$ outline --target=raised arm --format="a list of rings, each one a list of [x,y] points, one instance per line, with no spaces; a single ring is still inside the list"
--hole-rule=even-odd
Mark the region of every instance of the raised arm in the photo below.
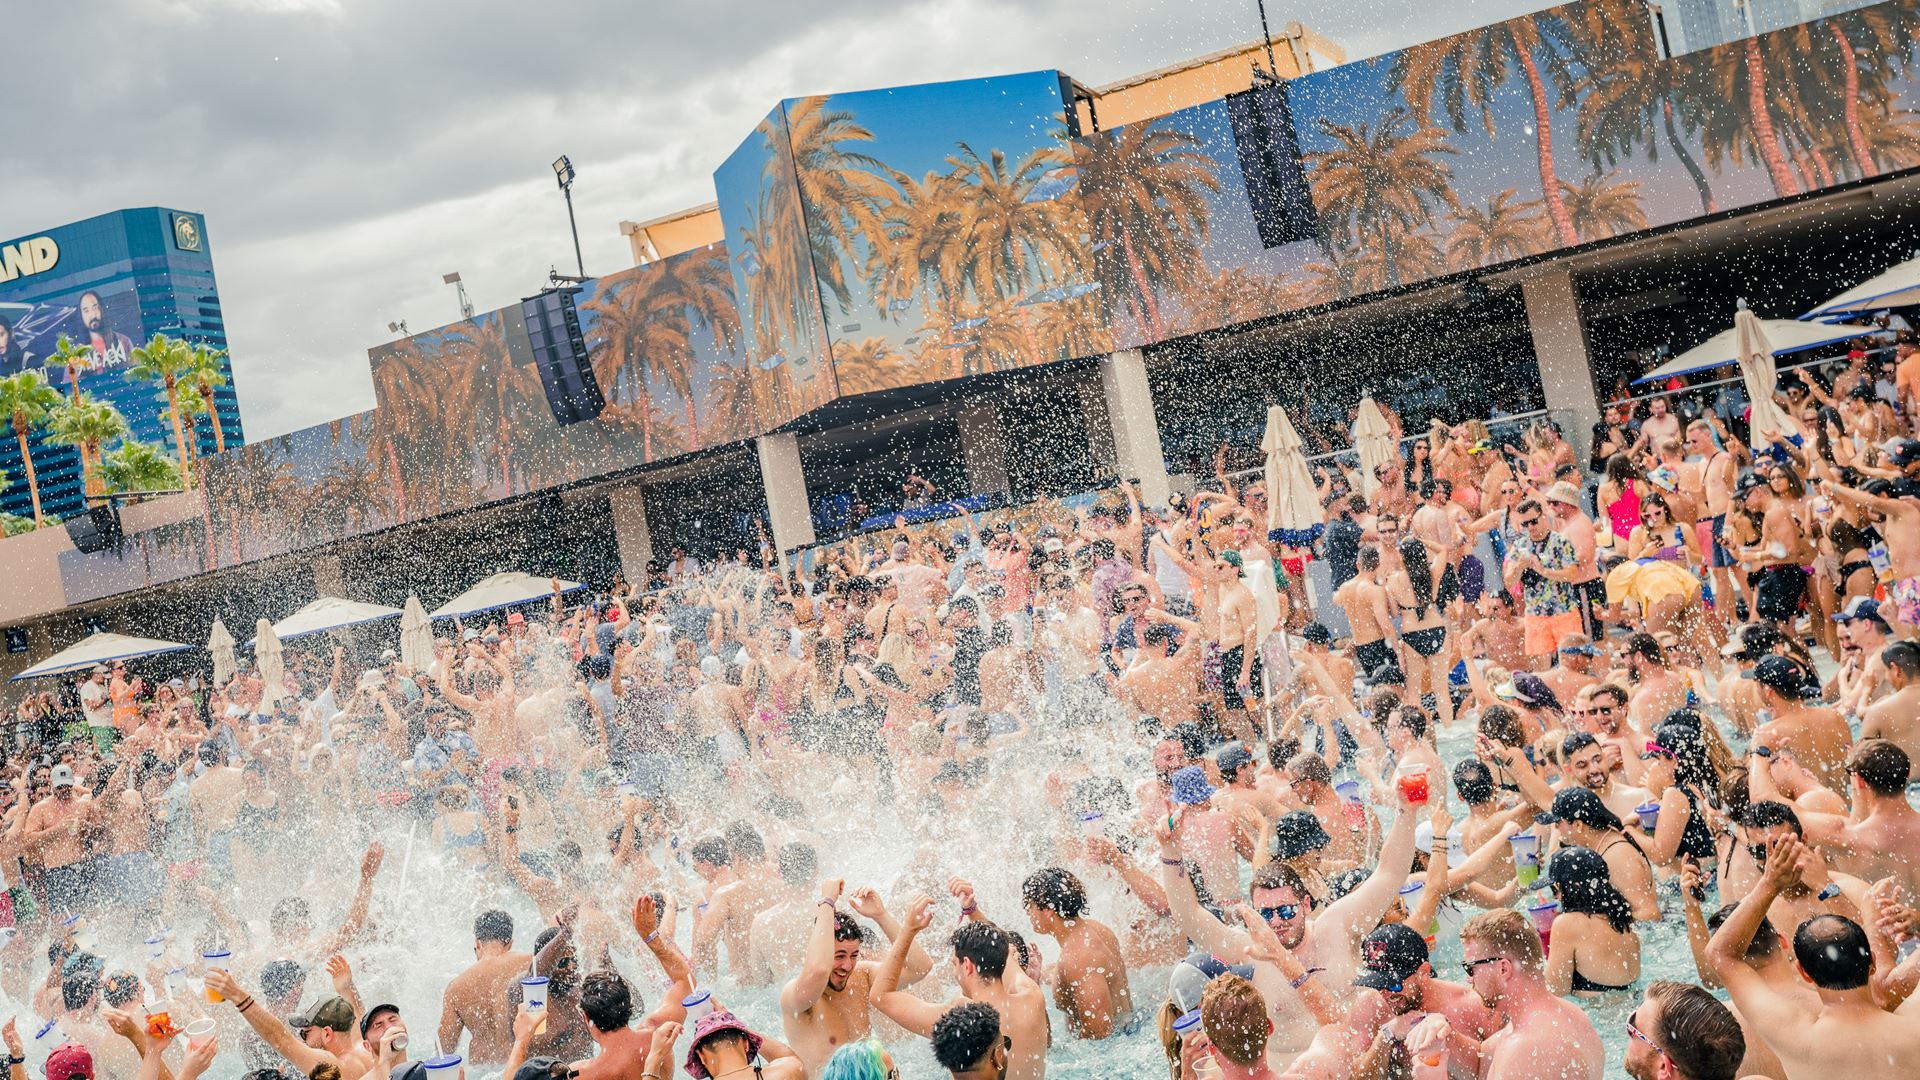
[[[886,957],[874,975],[871,996],[872,1005],[902,1027],[923,1037],[930,1037],[935,1023],[946,1011],[944,1006],[923,1000],[898,989],[908,956],[919,934],[932,924],[931,899],[923,895],[915,897],[910,903],[900,936],[894,939]]]
[[[1397,896],[1411,868],[1414,849],[1415,813],[1399,792],[1399,785],[1387,785],[1395,794],[1396,818],[1385,834],[1376,870],[1348,895],[1330,905],[1318,921],[1342,935],[1341,940],[1347,948],[1357,947],[1358,939],[1373,929]]]
[[[1743,958],[1770,906],[1790,878],[1799,875],[1798,862],[1806,851],[1795,837],[1786,834],[1770,845],[1766,867],[1759,881],[1707,943],[1706,957],[1752,1031],[1784,1033],[1805,1029],[1814,1017],[1794,997],[1772,988]]]
[[[384,858],[384,846],[377,840],[370,843],[363,856],[358,885],[345,918],[334,934],[323,943],[318,951],[323,955],[337,953],[361,933],[367,923],[374,881]]]
[[[856,890],[849,899],[849,904],[855,912],[878,925],[890,943],[900,937],[903,929],[901,923],[889,913],[883,901],[874,889],[869,887]],[[900,981],[901,986],[911,986],[927,976],[932,970],[933,962],[922,946],[916,942],[910,951]]]
[[[1244,934],[1227,926],[1201,906],[1172,833],[1163,820],[1156,825],[1161,863],[1161,881],[1169,906],[1183,933],[1198,946],[1215,955],[1226,957],[1238,957],[1250,944]]]
[[[669,1022],[683,1021],[687,1012],[682,1001],[693,993],[694,979],[690,965],[669,934],[661,931],[660,916],[652,896],[643,894],[634,903],[631,918],[633,927],[645,947],[651,951],[669,981],[660,1005],[647,1016],[645,1023],[656,1026]]]
[[[844,880],[832,879],[822,883],[821,895],[816,902],[813,920],[800,972],[782,989],[781,1000],[783,1015],[796,1016],[813,1008],[826,987],[832,970],[835,945],[836,905],[844,889]],[[895,976],[897,982],[899,972],[896,967]]]
[[[259,1004],[226,972],[214,970],[206,973],[205,980],[208,988],[220,994],[270,1047],[298,1069],[302,1075],[311,1075],[320,1064],[330,1064],[338,1068],[340,1063],[333,1055],[307,1047],[285,1023]]]

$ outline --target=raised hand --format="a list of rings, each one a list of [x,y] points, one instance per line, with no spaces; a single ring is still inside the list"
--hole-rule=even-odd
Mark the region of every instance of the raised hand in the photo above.
[[[209,1036],[204,1043],[195,1044],[189,1041],[183,1068],[178,1075],[178,1080],[190,1080],[203,1074],[209,1069],[219,1052],[218,1036]]]
[[[651,938],[659,929],[660,915],[651,894],[643,894],[635,900],[632,910],[631,917],[633,927],[643,940]]]
[[[918,933],[927,929],[932,923],[932,899],[924,894],[918,894],[909,902],[903,926],[908,933]]]
[[[829,879],[822,883],[819,899],[829,901],[837,905],[844,892],[845,886],[844,879]]]
[[[385,853],[384,846],[377,840],[369,844],[363,857],[361,868],[361,876],[363,880],[370,880],[377,874],[383,862]]]
[[[654,1029],[644,1068],[645,1073],[654,1076],[666,1076],[671,1074],[674,1056],[674,1047],[683,1030],[680,1023],[667,1021]]]
[[[347,997],[347,991],[353,984],[353,974],[349,963],[341,954],[334,954],[328,958],[325,965],[336,992]]]
[[[877,892],[872,887],[862,887],[854,891],[847,902],[854,912],[871,920],[877,920],[886,914],[885,904]]]
[[[1251,906],[1245,903],[1237,903],[1232,910],[1248,930],[1250,943],[1246,951],[1247,958],[1277,964],[1289,953],[1276,934]]]
[[[959,901],[964,912],[972,912],[977,907],[974,888],[970,881],[956,876],[950,879],[948,886],[949,893]]]
[[[17,1058],[24,1056],[23,1045],[17,1030],[17,1017],[9,1017],[4,1026],[0,1028],[0,1035],[10,1056]]]
[[[1796,836],[1784,833],[1769,845],[1767,864],[1763,871],[1763,881],[1779,892],[1799,882],[1802,876],[1801,861],[1808,851]]]

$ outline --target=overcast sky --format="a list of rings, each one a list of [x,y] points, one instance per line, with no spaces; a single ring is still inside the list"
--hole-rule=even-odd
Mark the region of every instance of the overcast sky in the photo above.
[[[372,407],[365,349],[391,337],[386,324],[403,317],[416,332],[457,319],[457,300],[440,275],[458,269],[482,312],[538,291],[550,265],[572,262],[565,213],[548,164],[565,152],[579,171],[574,197],[588,273],[599,275],[632,265],[619,225],[712,200],[711,172],[779,98],[1055,67],[1092,86],[1258,37],[1255,0],[571,0],[88,0],[7,5],[8,106],[0,111],[0,237],[20,235],[117,208],[160,204],[205,213],[248,438],[262,438]],[[1343,45],[1356,59],[1548,5],[1531,0],[1305,0],[1269,5],[1276,25],[1297,18]]]

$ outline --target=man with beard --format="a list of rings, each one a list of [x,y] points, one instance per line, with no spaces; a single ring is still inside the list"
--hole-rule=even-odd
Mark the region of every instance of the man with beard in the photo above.
[[[127,336],[113,329],[107,320],[100,294],[90,290],[81,294],[78,302],[79,316],[96,359],[92,370],[108,370],[124,366],[129,362],[133,344]]]
[[[1593,736],[1605,751],[1609,770],[1625,783],[1637,786],[1645,777],[1646,768],[1640,758],[1645,742],[1644,738],[1637,741],[1628,724],[1630,694],[1624,687],[1612,682],[1601,682],[1582,689],[1567,714],[1572,726]]]
[[[1562,764],[1562,779],[1557,787],[1549,786],[1521,755],[1516,755],[1508,768],[1525,797],[1543,812],[1553,805],[1557,790],[1578,786],[1593,792],[1614,816],[1624,819],[1634,816],[1637,807],[1649,799],[1649,792],[1616,781],[1607,747],[1586,731],[1568,735],[1561,741],[1559,758]]]
[[[1501,1026],[1504,1019],[1466,985],[1440,980],[1434,976],[1427,946],[1420,933],[1402,923],[1387,923],[1374,930],[1361,944],[1361,968],[1354,985],[1376,992],[1363,995],[1349,1017],[1356,1052],[1365,1050],[1353,1066],[1355,1075],[1392,1075],[1386,1070],[1395,1058],[1405,1059],[1400,1049],[1413,1025],[1430,1013],[1444,1016],[1452,1028],[1483,1041]]]
[[[1622,1067],[1633,1080],[1735,1080],[1746,1051],[1746,1040],[1737,1019],[1725,1005],[1702,987],[1663,980],[1650,983],[1642,1001],[1627,1021],[1628,1040]]]
[[[1629,637],[1625,646],[1626,668],[1634,688],[1629,707],[1629,719],[1638,735],[1649,738],[1653,729],[1670,714],[1686,704],[1689,688],[1686,680],[1674,675],[1669,668],[1665,650],[1651,634],[1638,632]]]
[[[839,879],[824,882],[815,904],[813,923],[801,971],[783,988],[780,998],[784,1038],[812,1074],[817,1073],[841,1046],[867,1037],[871,1029],[871,1003],[874,975],[880,963],[861,960],[862,931],[852,917],[835,910],[845,886]],[[916,941],[910,941],[900,979],[901,985],[912,985],[932,970],[932,960]],[[893,942],[901,940],[901,924],[888,918],[883,908],[872,916]]]
[[[1453,1026],[1448,1019],[1433,1014],[1416,1026],[1407,1039],[1408,1050],[1417,1057],[1444,1048],[1453,1074],[1487,1080],[1601,1080],[1605,1054],[1600,1038],[1584,1009],[1551,993],[1544,979],[1541,937],[1524,914],[1510,910],[1484,912],[1468,921],[1461,933],[1469,984],[1487,1006],[1503,1012],[1508,1024],[1483,1041]]]

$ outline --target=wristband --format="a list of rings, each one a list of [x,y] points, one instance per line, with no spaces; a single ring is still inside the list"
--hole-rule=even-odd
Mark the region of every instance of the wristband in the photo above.
[[[976,913],[977,909],[977,905],[973,904],[967,904],[960,909],[963,916],[970,916]]]
[[[243,1014],[247,1012],[254,1004],[252,999],[248,998],[245,1002],[236,1004],[236,1010]]]
[[[1290,987],[1296,991],[1315,975],[1323,971],[1325,968],[1317,967],[1312,967],[1304,971],[1302,975],[1290,981]]]
[[[820,898],[815,902],[819,905],[824,905],[830,908],[834,908],[836,905],[836,901],[828,898]]]
[[[1179,867],[1184,865],[1184,859],[1170,859],[1163,857],[1160,860],[1162,865]]]
[[[651,934],[643,937],[643,944],[650,945],[657,941],[661,932],[657,929]]]

